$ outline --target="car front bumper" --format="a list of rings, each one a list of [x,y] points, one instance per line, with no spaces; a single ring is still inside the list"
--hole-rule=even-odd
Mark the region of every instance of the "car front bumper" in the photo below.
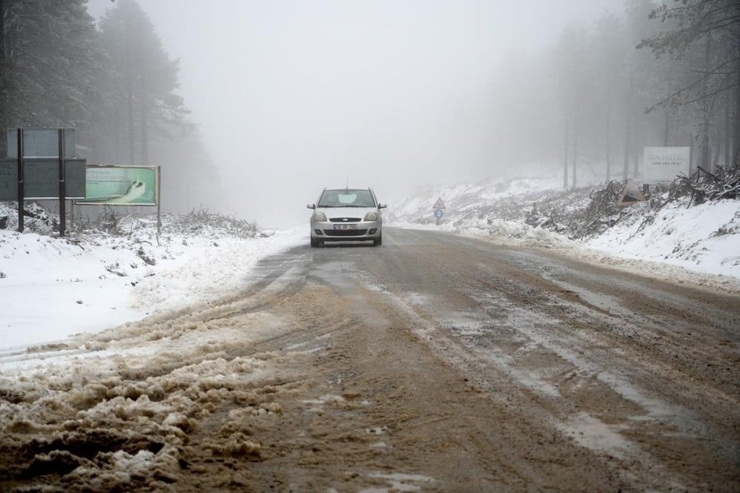
[[[382,229],[382,221],[365,221],[352,223],[326,222],[312,221],[311,222],[311,235],[312,239],[320,241],[365,241],[376,240],[381,237]]]

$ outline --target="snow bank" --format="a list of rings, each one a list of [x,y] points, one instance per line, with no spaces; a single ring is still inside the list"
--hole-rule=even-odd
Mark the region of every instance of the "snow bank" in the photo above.
[[[590,188],[562,191],[562,183],[551,179],[489,180],[475,184],[459,184],[447,187],[430,188],[409,196],[390,206],[387,218],[390,224],[397,227],[439,230],[483,238],[504,245],[551,249],[568,256],[675,282],[734,292],[740,291],[740,200],[712,202],[690,207],[687,200],[672,203],[656,212],[640,205],[633,206],[633,213],[599,236],[575,240],[550,230],[526,224],[525,219],[538,203],[545,203],[558,209],[550,212],[553,216],[571,220],[590,203]],[[439,197],[446,205],[440,222],[435,217],[433,207]]]
[[[635,216],[632,221],[619,223],[600,236],[586,241],[584,245],[596,250],[626,258],[647,260],[666,263],[701,272],[720,275],[729,275],[740,279],[740,201],[723,201],[690,207],[685,203],[673,203],[660,210],[655,216]]]
[[[127,235],[110,235],[98,232],[90,232],[66,238],[5,230],[0,230],[0,307],[0,351],[25,345],[56,341],[77,333],[95,332],[141,318],[152,313],[174,310],[229,294],[245,284],[251,267],[261,258],[301,242],[306,234],[304,230],[274,231],[239,236],[223,229],[197,228],[193,231],[167,232],[166,226],[158,237],[155,224],[141,221],[136,223]]]

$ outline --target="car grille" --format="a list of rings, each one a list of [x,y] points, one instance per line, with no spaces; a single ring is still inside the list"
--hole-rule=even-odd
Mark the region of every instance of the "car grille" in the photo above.
[[[325,233],[327,236],[344,237],[364,236],[367,232],[367,229],[352,229],[350,230],[326,230]]]
[[[360,222],[362,218],[332,218],[328,220],[331,222],[341,222],[339,223],[345,222],[349,222],[347,223],[354,222]]]

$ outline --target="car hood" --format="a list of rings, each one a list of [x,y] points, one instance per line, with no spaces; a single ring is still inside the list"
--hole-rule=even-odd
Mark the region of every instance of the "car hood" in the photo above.
[[[368,212],[378,212],[378,209],[373,207],[336,207],[320,208],[316,207],[316,212],[322,212],[326,215],[328,219],[341,218],[358,218],[362,220]]]

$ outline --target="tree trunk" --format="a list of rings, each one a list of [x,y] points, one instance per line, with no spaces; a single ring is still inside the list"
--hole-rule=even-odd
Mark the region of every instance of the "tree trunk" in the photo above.
[[[142,82],[141,107],[141,164],[146,165],[150,164],[148,154],[148,100],[143,81]]]
[[[735,90],[735,115],[733,152],[732,161],[732,165],[736,167],[740,166],[738,159],[738,152],[740,149],[740,37],[739,35],[737,40],[736,40],[738,51],[739,60],[736,66],[736,82],[737,84]]]
[[[5,0],[0,0],[0,71],[1,69],[4,76],[5,47],[5,10],[6,6],[5,4]]]
[[[128,156],[129,164],[135,165],[135,147],[134,124],[133,108],[134,104],[133,102],[134,96],[132,87],[131,76],[129,75],[127,82],[128,87],[127,102],[127,116],[128,138]]]
[[[121,139],[121,127],[122,119],[120,113],[119,105],[117,103],[115,106],[114,131],[114,143],[115,163],[122,163],[121,156],[121,148],[122,144]]]
[[[712,103],[711,98],[707,96],[708,84],[705,77],[702,87],[702,96],[701,107],[703,120],[702,124],[701,147],[701,154],[700,165],[706,169],[711,167],[710,133],[711,123],[711,109]],[[705,48],[705,72],[708,72],[710,68],[711,44],[711,35],[707,37]]]
[[[564,130],[564,156],[563,179],[563,183],[564,189],[568,189],[568,157],[569,135],[569,131],[568,127],[569,121],[567,113],[567,110],[566,110]]]
[[[605,137],[606,139],[605,143],[606,159],[606,181],[608,184],[611,180],[611,160],[610,137],[610,110],[608,110],[606,120],[606,133]]]
[[[577,168],[578,146],[578,135],[579,131],[578,124],[578,109],[576,106],[575,111],[573,130],[573,144],[572,161],[573,165],[572,174],[572,187],[577,189]]]
[[[632,121],[631,115],[627,114],[626,117],[625,131],[624,142],[624,151],[623,180],[627,181],[629,174],[629,166],[631,143],[631,125]]]
[[[634,88],[634,75],[630,72],[630,79],[629,88],[626,100],[625,109],[625,124],[624,147],[624,157],[623,176],[623,180],[627,181],[629,174],[629,161],[631,145],[632,121],[631,109],[632,105],[632,95]]]
[[[128,142],[128,164],[135,165],[135,146],[134,123],[134,83],[132,55],[132,48],[129,33],[126,37],[125,45],[126,67],[125,66],[126,74],[125,78],[126,82],[127,114]]]
[[[644,137],[641,132],[642,128],[640,125],[640,120],[638,120],[634,123],[635,127],[633,133],[633,138],[631,139],[632,145],[631,150],[632,154],[633,170],[633,179],[637,179],[638,173],[639,173],[640,147],[642,145]]]
[[[669,140],[670,120],[670,114],[668,110],[667,109],[664,113],[664,133],[663,146],[667,148]]]
[[[5,86],[5,81],[7,77],[5,59],[5,13],[6,5],[5,0],[0,0],[0,86]],[[6,104],[6,100],[5,91],[0,91],[0,149],[4,149],[6,152],[0,152],[1,155],[7,153],[6,132],[2,131],[9,126],[9,122],[6,122],[8,111]]]
[[[731,165],[731,129],[730,106],[730,94],[728,93],[726,97],[727,104],[725,104],[724,132],[724,166],[729,168]]]
[[[5,86],[5,82],[8,78],[6,59],[6,29],[5,20],[6,10],[9,6],[6,0],[0,0],[0,85]],[[0,91],[0,130],[9,127],[9,122],[6,121],[8,113],[6,91]],[[0,131],[3,134],[0,137],[0,149],[5,145],[5,132]]]
[[[716,148],[712,156],[712,166],[711,171],[713,174],[718,167],[719,163],[722,137],[721,139],[721,129],[716,129],[714,133],[716,138]]]
[[[606,139],[605,145],[606,157],[606,181],[608,184],[611,180],[612,172],[611,132],[612,103],[611,92],[607,95],[606,112],[606,135],[604,136]]]

